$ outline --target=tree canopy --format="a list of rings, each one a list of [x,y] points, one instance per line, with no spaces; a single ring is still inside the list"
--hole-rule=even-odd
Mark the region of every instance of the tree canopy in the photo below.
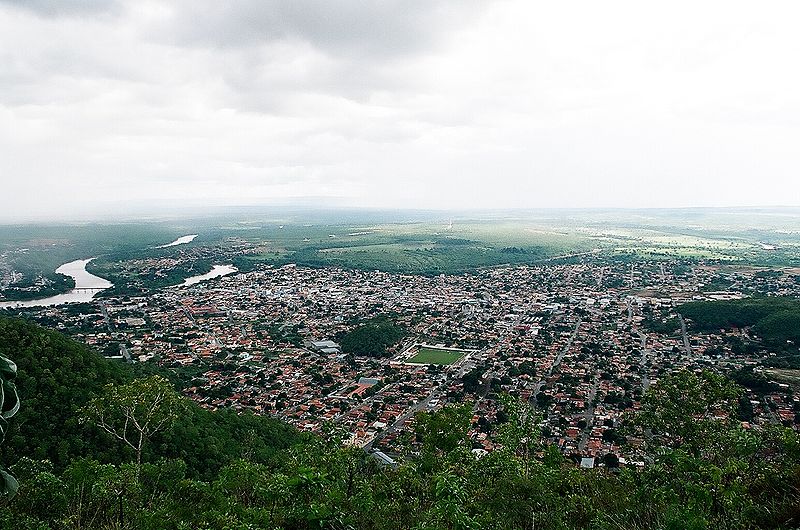
[[[351,331],[345,334],[339,339],[343,352],[359,356],[378,357],[386,356],[388,347],[393,345],[402,339],[405,334],[405,330],[386,317],[382,316],[370,320],[360,325]]]

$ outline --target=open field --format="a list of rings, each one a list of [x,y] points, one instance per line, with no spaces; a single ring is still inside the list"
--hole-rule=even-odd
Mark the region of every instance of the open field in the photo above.
[[[465,351],[455,350],[449,350],[427,347],[420,347],[416,354],[408,360],[409,363],[422,364],[449,365],[455,363],[464,355]]]
[[[774,378],[778,382],[786,383],[796,388],[800,388],[800,370],[788,369],[777,369],[773,368],[764,370],[765,375],[770,378]]]
[[[164,221],[97,224],[0,226],[0,295],[40,281],[50,281],[50,290],[67,290],[53,270],[67,261],[96,257],[89,270],[114,282],[116,294],[141,292],[181,282],[183,277],[220,261],[232,262],[241,272],[265,265],[279,266],[291,263],[311,267],[334,267],[427,275],[467,273],[487,266],[548,264],[558,257],[621,261],[658,260],[705,260],[741,266],[800,267],[800,211],[786,208],[766,211],[693,209],[689,210],[550,210],[497,212],[353,211],[267,211],[233,210],[230,214]],[[200,234],[190,244],[156,248],[186,234]]]

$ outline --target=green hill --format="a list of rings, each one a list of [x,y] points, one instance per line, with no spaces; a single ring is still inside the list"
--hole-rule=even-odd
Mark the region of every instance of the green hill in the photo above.
[[[481,458],[474,456],[468,435],[473,404],[452,405],[436,412],[421,412],[409,440],[409,451],[396,467],[382,467],[362,449],[343,446],[335,429],[324,437],[302,436],[280,421],[228,411],[210,412],[185,402],[175,424],[153,439],[139,466],[132,452],[110,437],[78,421],[81,406],[116,389],[139,387],[130,368],[108,362],[77,342],[23,321],[0,318],[0,352],[18,362],[22,410],[10,421],[12,433],[2,448],[2,463],[21,483],[16,497],[0,501],[0,529],[167,530],[212,529],[327,529],[341,530],[579,528],[796,528],[800,523],[800,440],[797,433],[779,426],[744,430],[732,413],[742,394],[739,387],[717,374],[683,372],[661,378],[644,396],[641,413],[625,427],[633,434],[649,432],[645,468],[619,468],[615,454],[600,459],[609,467],[581,470],[539,439],[537,421],[525,403],[506,396],[503,401],[504,422],[496,426],[502,447]],[[162,378],[161,385],[174,398],[174,391]]]
[[[120,364],[109,362],[91,350],[59,333],[49,331],[20,319],[0,318],[0,354],[14,361],[18,368],[16,384],[23,406],[10,424],[6,440],[0,447],[2,462],[11,463],[24,456],[39,459],[47,459],[61,467],[72,459],[91,453],[111,461],[120,461],[121,457],[105,438],[79,424],[75,411],[82,406],[107,383],[118,383],[130,378],[130,371]]]
[[[386,316],[378,316],[360,325],[353,330],[338,337],[343,352],[357,356],[382,357],[387,356],[387,348],[399,342],[406,334],[405,330],[393,322]]]
[[[9,465],[23,457],[50,461],[57,471],[63,469],[76,458],[90,456],[104,462],[118,464],[129,460],[128,451],[91,425],[81,425],[78,411],[109,383],[120,384],[129,381],[136,375],[130,366],[107,360],[86,346],[60,334],[22,320],[0,317],[0,354],[12,359],[18,366],[17,387],[23,406],[11,422],[5,442],[0,447],[0,459]],[[166,458],[180,458],[186,461],[189,476],[207,477],[217,472],[222,466],[246,454],[258,462],[267,461],[277,449],[287,447],[300,439],[299,434],[285,423],[268,418],[228,411],[214,413],[191,404],[170,433],[155,437],[152,451],[145,455],[147,459]]]
[[[686,303],[678,307],[678,311],[691,321],[691,327],[701,331],[710,331],[729,328],[752,327],[760,337],[766,341],[776,343],[800,339],[800,300],[787,297],[753,297],[735,300],[703,301]]]

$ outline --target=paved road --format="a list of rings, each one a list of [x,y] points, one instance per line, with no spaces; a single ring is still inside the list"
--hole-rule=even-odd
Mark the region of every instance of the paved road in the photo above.
[[[104,302],[100,302],[100,307],[103,318],[109,333],[113,333],[112,324],[108,310],[106,305]]]
[[[428,410],[430,402],[436,398],[444,399],[446,389],[448,381],[453,380],[451,376],[453,371],[456,371],[455,375],[455,379],[460,379],[465,373],[473,368],[472,357],[484,351],[484,349],[477,351],[467,352],[460,361],[452,365],[448,366],[445,372],[446,376],[445,382],[438,385],[424,398],[408,409],[396,419],[394,423],[379,433],[371,440],[363,446],[364,450],[368,451],[372,448],[374,444],[401,427],[408,419],[419,411]]]
[[[583,453],[594,425],[594,412],[595,408],[594,401],[599,385],[600,378],[599,377],[599,373],[596,373],[593,382],[593,386],[587,399],[586,408],[584,414],[584,418],[586,422],[586,426],[583,430],[578,446],[578,451]]]
[[[680,319],[682,337],[685,351],[688,356],[692,354],[691,346],[688,337],[686,324],[684,319],[680,313],[678,313],[679,321]]]
[[[408,409],[396,419],[394,423],[378,434],[371,440],[363,446],[364,451],[368,451],[372,448],[374,444],[395,431],[399,428],[412,416],[418,412],[424,410],[428,410],[428,406],[431,400],[439,396],[439,392],[444,385],[439,385],[429,395]]]
[[[430,402],[435,398],[446,399],[445,392],[448,381],[459,380],[469,371],[475,367],[475,363],[471,359],[486,351],[489,347],[487,347],[480,350],[467,352],[458,362],[448,366],[445,371],[446,377],[445,381],[433,389],[427,396],[411,407],[398,417],[393,424],[377,435],[363,447],[367,452],[371,449],[375,443],[379,441],[389,434],[400,428],[408,419],[419,411],[428,410]],[[499,344],[510,334],[520,322],[522,317],[518,316],[514,323],[510,325],[508,333],[498,340]],[[486,377],[492,377],[488,371]]]
[[[766,396],[762,399],[763,405],[769,417],[771,425],[776,425],[781,424],[781,420],[769,406],[768,398]]]
[[[128,363],[132,363],[134,362],[130,353],[125,344],[121,343],[120,342],[119,349],[120,349],[120,353]]]
[[[650,383],[647,365],[649,355],[651,351],[650,349],[646,348],[647,340],[647,336],[645,333],[639,332],[639,336],[641,340],[640,350],[641,352],[640,367],[641,379],[643,391],[646,391],[649,387]]]
[[[582,324],[582,318],[579,318],[567,343],[564,348],[560,351],[556,359],[553,364],[548,371],[548,376],[552,374],[555,369],[559,366],[562,361],[564,356],[569,350],[578,334],[580,325]]]
[[[540,259],[529,262],[532,265],[564,259],[601,254],[602,250],[600,249],[594,249],[594,250],[582,252],[565,254]],[[513,263],[510,262],[504,263],[483,267],[479,270],[488,270],[499,269],[517,265]]]
[[[553,371],[560,365],[565,355],[569,350],[578,334],[580,325],[582,324],[582,318],[579,318],[567,343],[559,353],[548,371],[546,376],[538,381],[531,397],[531,401],[535,401],[536,396],[541,390],[546,378],[552,375]]]

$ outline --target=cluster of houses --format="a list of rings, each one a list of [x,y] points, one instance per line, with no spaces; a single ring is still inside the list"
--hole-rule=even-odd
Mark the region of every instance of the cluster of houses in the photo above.
[[[187,287],[168,288],[145,296],[101,299],[79,310],[65,306],[24,310],[32,317],[66,331],[109,355],[122,354],[133,362],[153,362],[191,375],[186,394],[206,407],[246,409],[282,418],[303,430],[320,431],[332,426],[346,433],[348,442],[391,456],[414,448],[414,415],[453,403],[471,403],[474,409],[470,436],[476,453],[496,448],[498,425],[503,421],[502,395],[513,395],[537,411],[542,438],[589,468],[613,455],[622,463],[641,464],[640,441],[620,429],[624,421],[639,408],[643,393],[662,376],[677,370],[730,369],[758,362],[730,351],[724,332],[699,335],[679,328],[653,330],[649,322],[674,322],[677,306],[690,300],[740,297],[752,292],[798,296],[800,285],[792,276],[760,275],[758,270],[708,264],[695,266],[678,261],[624,263],[591,255],[569,262],[487,269],[465,274],[429,277],[374,271],[266,266]],[[342,350],[338,339],[375,315],[387,315],[408,332],[384,357],[359,357]],[[749,395],[754,414],[747,426],[778,422],[798,428],[799,401],[791,388],[785,385],[766,395]],[[408,349],[419,342],[462,349],[465,356],[454,364],[408,364]]]

